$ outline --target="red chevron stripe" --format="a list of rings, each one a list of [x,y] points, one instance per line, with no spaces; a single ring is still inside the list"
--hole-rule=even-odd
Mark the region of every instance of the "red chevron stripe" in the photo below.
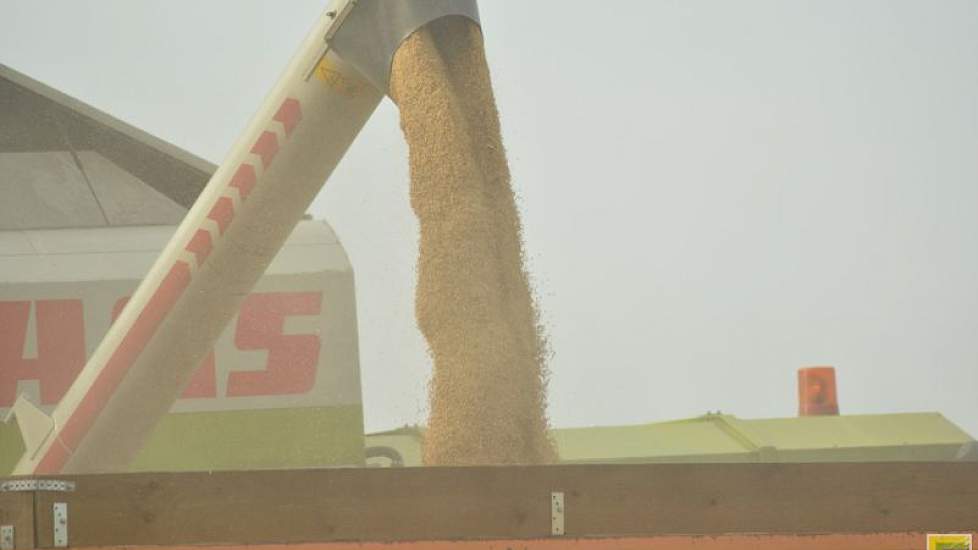
[[[219,229],[219,233],[223,235],[230,223],[234,215],[234,209],[232,199],[225,196],[219,198],[208,214],[208,218],[217,222]]]
[[[268,131],[264,131],[253,146],[250,152],[257,154],[261,157],[264,168],[267,169],[271,164],[279,149],[278,139],[274,132]]]
[[[209,231],[202,229],[198,229],[190,241],[184,249],[192,253],[196,256],[198,267],[204,263],[212,248],[212,239]]]
[[[299,101],[293,98],[287,98],[282,104],[273,119],[282,123],[284,127],[287,136],[290,136],[295,127],[301,119],[301,107]]]
[[[230,185],[232,187],[238,188],[242,200],[246,199],[255,185],[257,180],[256,173],[254,167],[249,164],[241,164],[237,170],[231,180]]]

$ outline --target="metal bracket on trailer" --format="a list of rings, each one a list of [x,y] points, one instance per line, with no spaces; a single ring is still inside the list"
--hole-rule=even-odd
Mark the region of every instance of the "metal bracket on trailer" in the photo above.
[[[55,502],[52,507],[53,517],[53,538],[54,546],[58,548],[63,548],[68,546],[68,514],[67,503],[61,502]]]
[[[73,492],[76,486],[75,482],[71,481],[40,479],[19,479],[15,480],[10,480],[0,483],[0,492],[29,492],[34,491],[57,492]]]
[[[551,492],[551,534],[554,536],[563,536],[565,532],[564,523],[564,513],[565,509],[564,502],[564,492]]]
[[[13,525],[4,525],[0,527],[0,550],[13,550],[15,543],[15,531]]]
[[[0,492],[29,492],[34,491],[57,492],[73,492],[77,485],[72,481],[37,479],[20,479],[18,480],[10,480],[0,483]]]

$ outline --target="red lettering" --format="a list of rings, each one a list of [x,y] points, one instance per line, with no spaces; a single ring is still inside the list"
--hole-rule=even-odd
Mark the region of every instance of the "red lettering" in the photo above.
[[[216,380],[215,355],[213,350],[207,354],[199,367],[194,373],[188,384],[185,388],[180,397],[185,399],[194,398],[213,398],[217,396]]]
[[[194,373],[190,381],[179,398],[213,398],[217,396],[216,379],[216,362],[214,350],[211,350]],[[112,316],[113,321],[117,318],[128,301],[129,297],[119,298],[113,307]]]
[[[0,301],[0,407],[11,407],[16,399],[18,381],[36,380],[39,384],[41,405],[57,404],[86,363],[85,332],[82,301],[75,299],[34,301],[37,358],[24,358],[32,301]],[[246,351],[268,350],[265,369],[261,371],[231,371],[228,377],[227,396],[259,396],[301,394],[310,391],[314,386],[321,342],[318,334],[283,335],[286,317],[301,315],[319,315],[321,311],[321,294],[317,292],[295,292],[291,293],[265,293],[248,295],[242,304],[236,328],[235,343],[238,349]],[[180,398],[217,398],[215,353],[211,350],[194,373]],[[112,312],[113,321],[118,317],[129,298],[122,298],[115,303]]]
[[[39,300],[35,302],[37,358],[25,359],[24,354],[31,305],[31,301],[10,301],[0,302],[0,407],[12,406],[16,398],[18,382],[24,380],[38,380],[40,388],[41,405],[57,404],[85,364],[86,356],[84,331],[83,308],[81,300],[70,300]]]
[[[242,303],[236,330],[235,343],[238,349],[249,351],[254,350],[268,350],[266,369],[262,371],[237,371],[228,373],[227,396],[247,396],[301,394],[310,391],[314,385],[320,346],[319,334],[283,335],[285,317],[297,315],[318,315],[321,310],[321,294],[317,292],[295,292],[290,293],[260,293],[248,295]]]

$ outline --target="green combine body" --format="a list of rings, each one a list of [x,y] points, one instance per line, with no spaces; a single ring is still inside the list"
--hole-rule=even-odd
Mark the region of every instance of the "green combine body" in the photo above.
[[[689,419],[636,425],[554,429],[552,433],[562,463],[621,463],[704,462],[725,463],[760,462],[875,462],[898,461],[944,461],[957,459],[965,446],[975,441],[971,436],[938,413],[901,413],[873,415],[822,416],[762,419],[741,419],[727,414],[710,414]],[[397,450],[406,466],[420,466],[423,428],[407,427],[401,429],[366,435],[367,447],[383,446]]]

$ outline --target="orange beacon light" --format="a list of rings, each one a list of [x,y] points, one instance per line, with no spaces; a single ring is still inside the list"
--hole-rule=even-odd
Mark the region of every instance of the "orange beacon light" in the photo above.
[[[832,415],[838,415],[839,411],[836,387],[835,371],[833,367],[822,366],[798,369],[799,416]]]

